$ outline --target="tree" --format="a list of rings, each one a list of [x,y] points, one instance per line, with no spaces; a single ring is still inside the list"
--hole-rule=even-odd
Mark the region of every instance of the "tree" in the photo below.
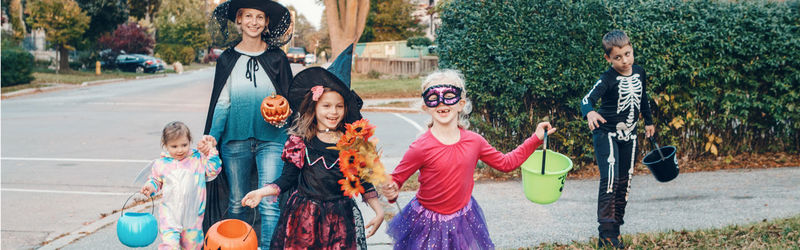
[[[413,36],[418,36],[423,34],[422,30],[423,28],[418,19],[411,14],[414,10],[414,5],[407,0],[376,0],[371,2],[371,7],[372,11],[368,14],[365,31],[359,42],[390,41],[403,40]]]
[[[76,0],[79,5],[91,18],[89,27],[85,34],[86,40],[93,42],[98,38],[105,33],[112,32],[117,26],[126,22],[129,15],[127,0]]]
[[[370,8],[369,0],[324,0],[326,19],[330,36],[332,49],[332,58],[334,58],[348,46],[358,40],[364,30],[366,23],[366,18]]]
[[[23,9],[21,0],[3,0],[1,5],[7,7],[4,8],[10,20],[9,20],[12,26],[13,34],[15,40],[21,40],[25,37],[26,29],[25,24],[23,16]]]
[[[127,53],[131,53],[150,54],[154,48],[155,42],[147,33],[145,29],[135,22],[130,22],[119,25],[113,34],[106,34],[99,39],[100,46],[104,49],[110,49],[116,52],[124,51]]]
[[[308,52],[313,50],[317,40],[315,36],[317,31],[304,15],[295,12],[296,14],[294,22],[294,28],[293,45],[296,47],[304,47]],[[294,5],[286,7],[291,11],[295,11]]]
[[[206,25],[208,22],[206,15],[206,6],[207,2],[203,0],[171,0],[162,2],[156,17],[156,23],[157,31],[156,40],[160,43],[179,45],[192,47],[194,51],[202,51],[208,48],[210,44],[210,37]]]
[[[156,13],[157,13],[161,4],[161,0],[129,0],[128,3],[129,11],[130,16],[140,19],[148,20],[148,22],[152,22]]]
[[[51,43],[57,50],[60,58],[59,65],[59,71],[69,71],[68,56],[68,50],[74,50],[74,44],[77,44],[89,25],[90,19],[74,0],[41,0],[29,3],[26,12],[28,16],[27,21],[35,29],[41,28],[45,30],[47,41]]]

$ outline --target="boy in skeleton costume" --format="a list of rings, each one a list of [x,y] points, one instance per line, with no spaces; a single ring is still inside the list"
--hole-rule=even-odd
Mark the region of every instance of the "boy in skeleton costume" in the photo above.
[[[601,174],[598,199],[599,247],[608,246],[624,248],[620,235],[619,228],[624,222],[623,218],[627,201],[627,195],[630,189],[630,178],[636,157],[636,126],[640,112],[645,119],[645,134],[648,138],[654,134],[655,128],[653,124],[645,86],[647,77],[643,68],[634,64],[633,50],[627,35],[623,31],[615,30],[603,35],[604,58],[611,64],[611,68],[604,72],[581,102],[581,113],[588,121],[592,134],[596,161]],[[597,112],[592,107],[601,98],[602,102]]]

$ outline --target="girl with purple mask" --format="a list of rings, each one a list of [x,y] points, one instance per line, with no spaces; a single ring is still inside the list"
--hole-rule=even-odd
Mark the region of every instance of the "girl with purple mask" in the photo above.
[[[384,195],[392,202],[396,200],[400,187],[413,173],[419,170],[420,187],[415,197],[389,223],[388,234],[394,239],[394,249],[493,249],[494,245],[489,236],[482,210],[472,196],[474,182],[473,175],[478,159],[499,171],[508,172],[518,168],[541,143],[546,131],[549,135],[557,130],[547,122],[539,123],[534,134],[509,154],[504,154],[493,147],[480,135],[468,130],[468,115],[471,110],[471,103],[467,98],[462,75],[456,70],[438,70],[425,78],[421,86],[424,105],[422,109],[432,117],[427,131],[411,144],[401,161],[392,174],[392,181],[383,187]]]

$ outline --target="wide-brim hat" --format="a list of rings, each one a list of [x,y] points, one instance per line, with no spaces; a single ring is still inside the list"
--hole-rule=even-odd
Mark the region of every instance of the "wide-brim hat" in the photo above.
[[[236,22],[236,16],[238,11],[243,8],[255,9],[264,12],[269,21],[265,31],[262,34],[262,39],[273,47],[281,47],[291,39],[291,33],[287,33],[292,24],[292,19],[289,10],[281,4],[271,0],[228,0],[218,5],[214,11],[214,16],[220,26],[220,30],[227,40],[227,21]]]
[[[344,123],[352,123],[362,118],[360,111],[363,105],[363,101],[357,93],[350,89],[350,73],[352,58],[352,44],[338,56],[328,69],[320,67],[310,67],[303,70],[294,76],[292,84],[290,86],[287,98],[293,110],[299,110],[303,100],[313,87],[318,86],[326,87],[338,92],[342,96],[347,107],[347,113],[344,118]]]

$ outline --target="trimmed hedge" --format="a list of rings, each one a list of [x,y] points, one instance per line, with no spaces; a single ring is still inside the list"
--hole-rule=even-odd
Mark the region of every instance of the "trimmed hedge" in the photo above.
[[[4,42],[2,50],[2,65],[2,74],[0,74],[1,79],[0,84],[3,87],[11,86],[28,83],[34,80],[33,74],[34,56],[28,52],[19,47],[6,46]]]
[[[440,67],[459,69],[465,74],[469,97],[475,102],[471,121],[475,129],[502,151],[510,151],[531,134],[539,121],[550,120],[559,130],[548,147],[573,157],[578,166],[593,162],[593,152],[589,128],[579,110],[579,102],[609,65],[603,58],[601,37],[611,29],[623,29],[631,37],[637,62],[648,72],[648,93],[651,97],[657,135],[661,144],[676,145],[682,157],[694,158],[711,155],[727,155],[745,152],[797,152],[800,148],[800,28],[800,5],[797,0],[778,3],[767,1],[745,1],[741,2],[664,0],[620,1],[587,0],[583,1],[529,0],[490,1],[486,0],[454,0],[445,4],[441,14],[442,24],[437,33]],[[647,145],[640,139],[640,148]]]
[[[184,65],[188,65],[196,60],[196,55],[195,51],[191,47],[177,44],[168,44],[160,43],[155,46],[154,52],[160,55],[162,60],[169,64],[173,64],[174,62],[179,61]]]

